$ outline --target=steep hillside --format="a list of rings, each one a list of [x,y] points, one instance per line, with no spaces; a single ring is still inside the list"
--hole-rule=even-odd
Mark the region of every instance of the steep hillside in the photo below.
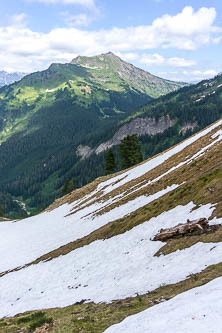
[[[222,96],[222,76],[219,75],[214,78],[209,80],[205,80],[195,85],[191,85],[183,88],[178,91],[171,93],[143,106],[133,114],[124,120],[123,120],[115,134],[107,141],[98,146],[95,152],[99,153],[115,145],[118,145],[126,134],[137,134],[144,137],[142,139],[145,156],[149,156],[160,151],[169,147],[173,144],[177,143],[181,134],[191,133],[201,129],[218,119],[222,114],[221,102]],[[159,135],[155,139],[155,145],[154,146],[151,137],[160,133],[164,135]],[[156,151],[151,150],[155,146]]]
[[[52,64],[47,70],[28,75],[18,82],[0,89],[0,196],[11,197],[11,201],[5,199],[3,203],[4,213],[9,217],[21,216],[19,206],[17,215],[14,214],[13,206],[17,200],[27,205],[27,209],[31,212],[44,208],[56,198],[61,195],[61,187],[68,178],[76,177],[78,186],[85,184],[91,179],[103,174],[103,156],[93,156],[88,163],[81,161],[82,153],[78,154],[80,145],[95,147],[114,134],[118,123],[133,113],[135,109],[158,96],[181,87],[184,84],[172,82],[157,78],[126,63],[113,54],[108,53],[97,57],[87,58],[80,57],[81,63],[73,64]],[[90,61],[97,63],[97,58],[104,66],[93,68],[86,64]]]
[[[11,84],[22,79],[26,74],[24,73],[19,72],[9,73],[5,71],[0,71],[0,87]]]
[[[0,273],[0,288],[1,292],[0,311],[2,332],[32,331],[39,326],[50,332],[133,332],[143,333],[148,330],[152,333],[163,332],[171,333],[173,328],[179,332],[194,333],[201,331],[209,333],[209,329],[216,333],[220,332],[222,320],[220,315],[222,264],[221,258],[222,244],[222,204],[221,197],[222,175],[222,119],[213,124],[172,148],[126,171],[110,176],[99,178],[90,184],[57,200],[43,213],[17,222],[0,222]],[[194,232],[172,238],[165,242],[153,241],[160,229],[180,226],[201,218],[206,218],[209,226],[206,231],[199,229]]]

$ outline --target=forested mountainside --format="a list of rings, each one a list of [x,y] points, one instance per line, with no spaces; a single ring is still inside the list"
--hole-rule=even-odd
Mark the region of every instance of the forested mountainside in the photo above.
[[[187,132],[187,135],[204,127],[218,119],[222,113],[221,103],[222,95],[222,75],[219,75],[214,78],[209,80],[205,80],[195,85],[187,86],[177,91],[168,94],[153,101],[142,107],[120,123],[118,129],[115,133],[107,142],[103,142],[97,149],[96,152],[100,152],[115,145],[119,144],[121,139],[127,134],[137,134],[141,136],[145,157],[150,156],[158,152],[167,148],[171,145],[176,143],[180,136]]]
[[[26,113],[12,121],[14,125],[2,132],[2,144],[0,148],[0,182],[3,199],[6,194],[5,215],[9,218],[9,209],[12,216],[26,215],[22,201],[27,204],[27,210],[31,212],[44,208],[57,197],[62,196],[61,188],[66,181],[76,177],[76,186],[80,187],[96,178],[104,174],[104,161],[105,149],[114,146],[114,153],[117,159],[117,146],[122,138],[128,134],[139,133],[141,142],[144,158],[152,156],[177,143],[216,120],[222,115],[221,99],[222,95],[222,76],[218,75],[213,79],[200,82],[196,85],[192,85],[158,98],[135,110],[135,103],[141,104],[141,98],[144,104],[145,99],[150,97],[144,94],[135,95],[135,91],[129,90],[125,95],[123,104],[123,94],[108,90],[112,95],[111,101],[116,103],[123,108],[121,112],[117,112],[113,103],[109,108],[109,116],[101,113],[101,103],[98,107],[98,100],[104,102],[101,96],[86,106],[87,100],[96,95],[96,88],[95,93],[79,90],[80,96],[74,95],[75,89],[66,87],[55,90],[50,86],[51,93],[47,92],[38,100],[42,107],[35,111],[36,100],[34,97],[33,104],[25,103]],[[88,77],[88,67],[92,67],[92,63],[84,65],[53,65],[52,68],[66,68],[83,73]],[[28,80],[30,85],[41,86],[34,74],[25,78],[17,84],[3,90],[4,93],[14,89],[16,85],[25,86],[24,80]],[[44,87],[54,82],[53,75],[43,72],[36,74],[43,83],[46,75],[48,82]],[[17,114],[14,109],[10,109],[10,116]],[[12,200],[18,200],[22,202],[13,202],[12,207]],[[47,105],[51,97],[52,103]],[[80,62],[79,57],[74,62]],[[14,97],[17,102],[19,97]],[[127,109],[131,104],[131,110]],[[11,104],[5,103],[6,107]]]
[[[103,174],[103,155],[98,156],[94,154],[87,162],[82,161],[78,147],[88,145],[94,147],[106,140],[113,134],[118,123],[133,113],[140,106],[161,95],[179,88],[185,84],[173,82],[158,78],[123,61],[112,53],[90,58],[80,57],[73,60],[71,64],[52,64],[47,70],[28,75],[18,82],[0,89],[0,193],[2,209],[5,215],[13,217],[27,214],[25,213],[23,202],[31,213],[44,208],[58,196],[61,196],[61,188],[65,181],[76,175],[78,187],[97,177]]]
[[[0,332],[37,332],[46,331],[54,333],[61,332],[98,333],[143,332],[220,333],[221,329],[222,231],[222,202],[221,198],[222,178],[222,119],[206,128],[168,150],[129,169],[109,176],[98,178],[93,182],[57,200],[45,211],[38,215],[15,222],[0,222],[0,288],[1,292],[0,305]],[[157,240],[157,236],[168,232],[168,238]],[[197,227],[192,230],[188,227],[192,225]],[[176,236],[171,231],[177,230]]]
[[[17,72],[7,73],[9,72],[4,71],[0,71],[0,87],[11,84],[20,80],[26,75],[25,73]]]

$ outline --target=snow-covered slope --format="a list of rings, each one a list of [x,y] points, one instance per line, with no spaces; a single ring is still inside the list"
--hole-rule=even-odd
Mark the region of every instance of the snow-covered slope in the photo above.
[[[159,333],[173,332],[180,333],[202,332],[203,333],[221,333],[222,309],[222,295],[221,290],[222,282],[222,278],[219,278],[203,286],[193,289],[175,297],[175,298],[167,302],[162,303],[152,308],[130,317],[126,319],[121,323],[113,326],[106,330],[105,333],[142,333],[146,332]]]
[[[0,317],[10,316],[30,310],[45,309],[68,306],[76,303],[87,302],[99,303],[125,299],[148,294],[162,286],[166,286],[186,281],[187,277],[193,274],[198,274],[207,268],[221,263],[222,243],[218,236],[211,235],[209,239],[194,236],[191,245],[185,236],[182,244],[176,244],[174,249],[157,256],[165,244],[151,240],[161,228],[168,228],[187,221],[204,217],[210,220],[211,225],[222,224],[221,193],[222,174],[221,166],[222,162],[220,154],[222,145],[222,119],[199,133],[165,152],[130,169],[119,174],[103,178],[58,200],[46,211],[36,216],[20,221],[0,222]],[[148,320],[138,324],[145,316],[158,318],[158,309],[173,316],[173,307],[179,298],[185,308],[188,292],[170,301],[147,310],[124,321],[118,326],[111,327],[107,332],[143,332],[148,329]],[[202,320],[199,326],[186,326],[180,332],[197,332],[197,328],[202,326]],[[155,333],[158,326],[155,321],[149,331]],[[171,327],[166,318],[165,327],[171,333]],[[187,331],[187,327],[192,329]]]
[[[162,227],[169,227],[175,224],[175,214],[179,223],[185,223],[187,218],[194,219],[205,216],[210,218],[213,208],[208,205],[192,211],[195,206],[191,203],[185,206],[179,206],[123,234],[104,241],[100,240],[71,252],[65,256],[61,256],[48,262],[38,264],[4,276],[0,280],[1,299],[0,306],[0,316],[12,315],[29,310],[55,307],[60,306],[66,306],[84,299],[91,300],[95,302],[109,302],[116,299],[123,299],[138,294],[144,294],[159,287],[160,285],[176,283],[184,279],[190,274],[198,273],[207,266],[221,262],[222,243],[217,244],[207,243],[199,243],[190,248],[170,254],[166,256],[154,257],[155,253],[162,247],[162,243],[150,240],[158,231]],[[201,258],[200,253],[205,253]]]

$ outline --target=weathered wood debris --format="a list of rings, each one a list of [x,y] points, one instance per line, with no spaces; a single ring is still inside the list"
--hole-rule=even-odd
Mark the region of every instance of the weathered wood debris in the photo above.
[[[191,221],[187,220],[188,221],[184,224],[179,224],[174,227],[166,229],[160,229],[158,233],[153,239],[155,241],[166,241],[169,239],[173,238],[182,237],[186,235],[199,234],[197,235],[215,231],[220,227],[219,225],[215,225],[209,226],[209,221],[205,218],[201,218],[196,220]]]

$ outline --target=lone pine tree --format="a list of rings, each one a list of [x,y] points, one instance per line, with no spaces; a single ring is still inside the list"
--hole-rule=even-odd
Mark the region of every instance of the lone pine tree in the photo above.
[[[143,159],[141,148],[141,144],[136,134],[132,134],[134,135],[129,135],[122,140],[119,146],[120,163],[121,169],[129,168],[130,167],[136,164],[141,162]]]
[[[71,192],[75,189],[76,185],[76,180],[74,177],[71,182],[68,180],[67,180],[62,188],[63,194],[67,194]]]
[[[110,148],[107,152],[105,162],[105,171],[106,175],[110,174],[114,172],[116,168],[116,164],[114,155],[112,149]]]

